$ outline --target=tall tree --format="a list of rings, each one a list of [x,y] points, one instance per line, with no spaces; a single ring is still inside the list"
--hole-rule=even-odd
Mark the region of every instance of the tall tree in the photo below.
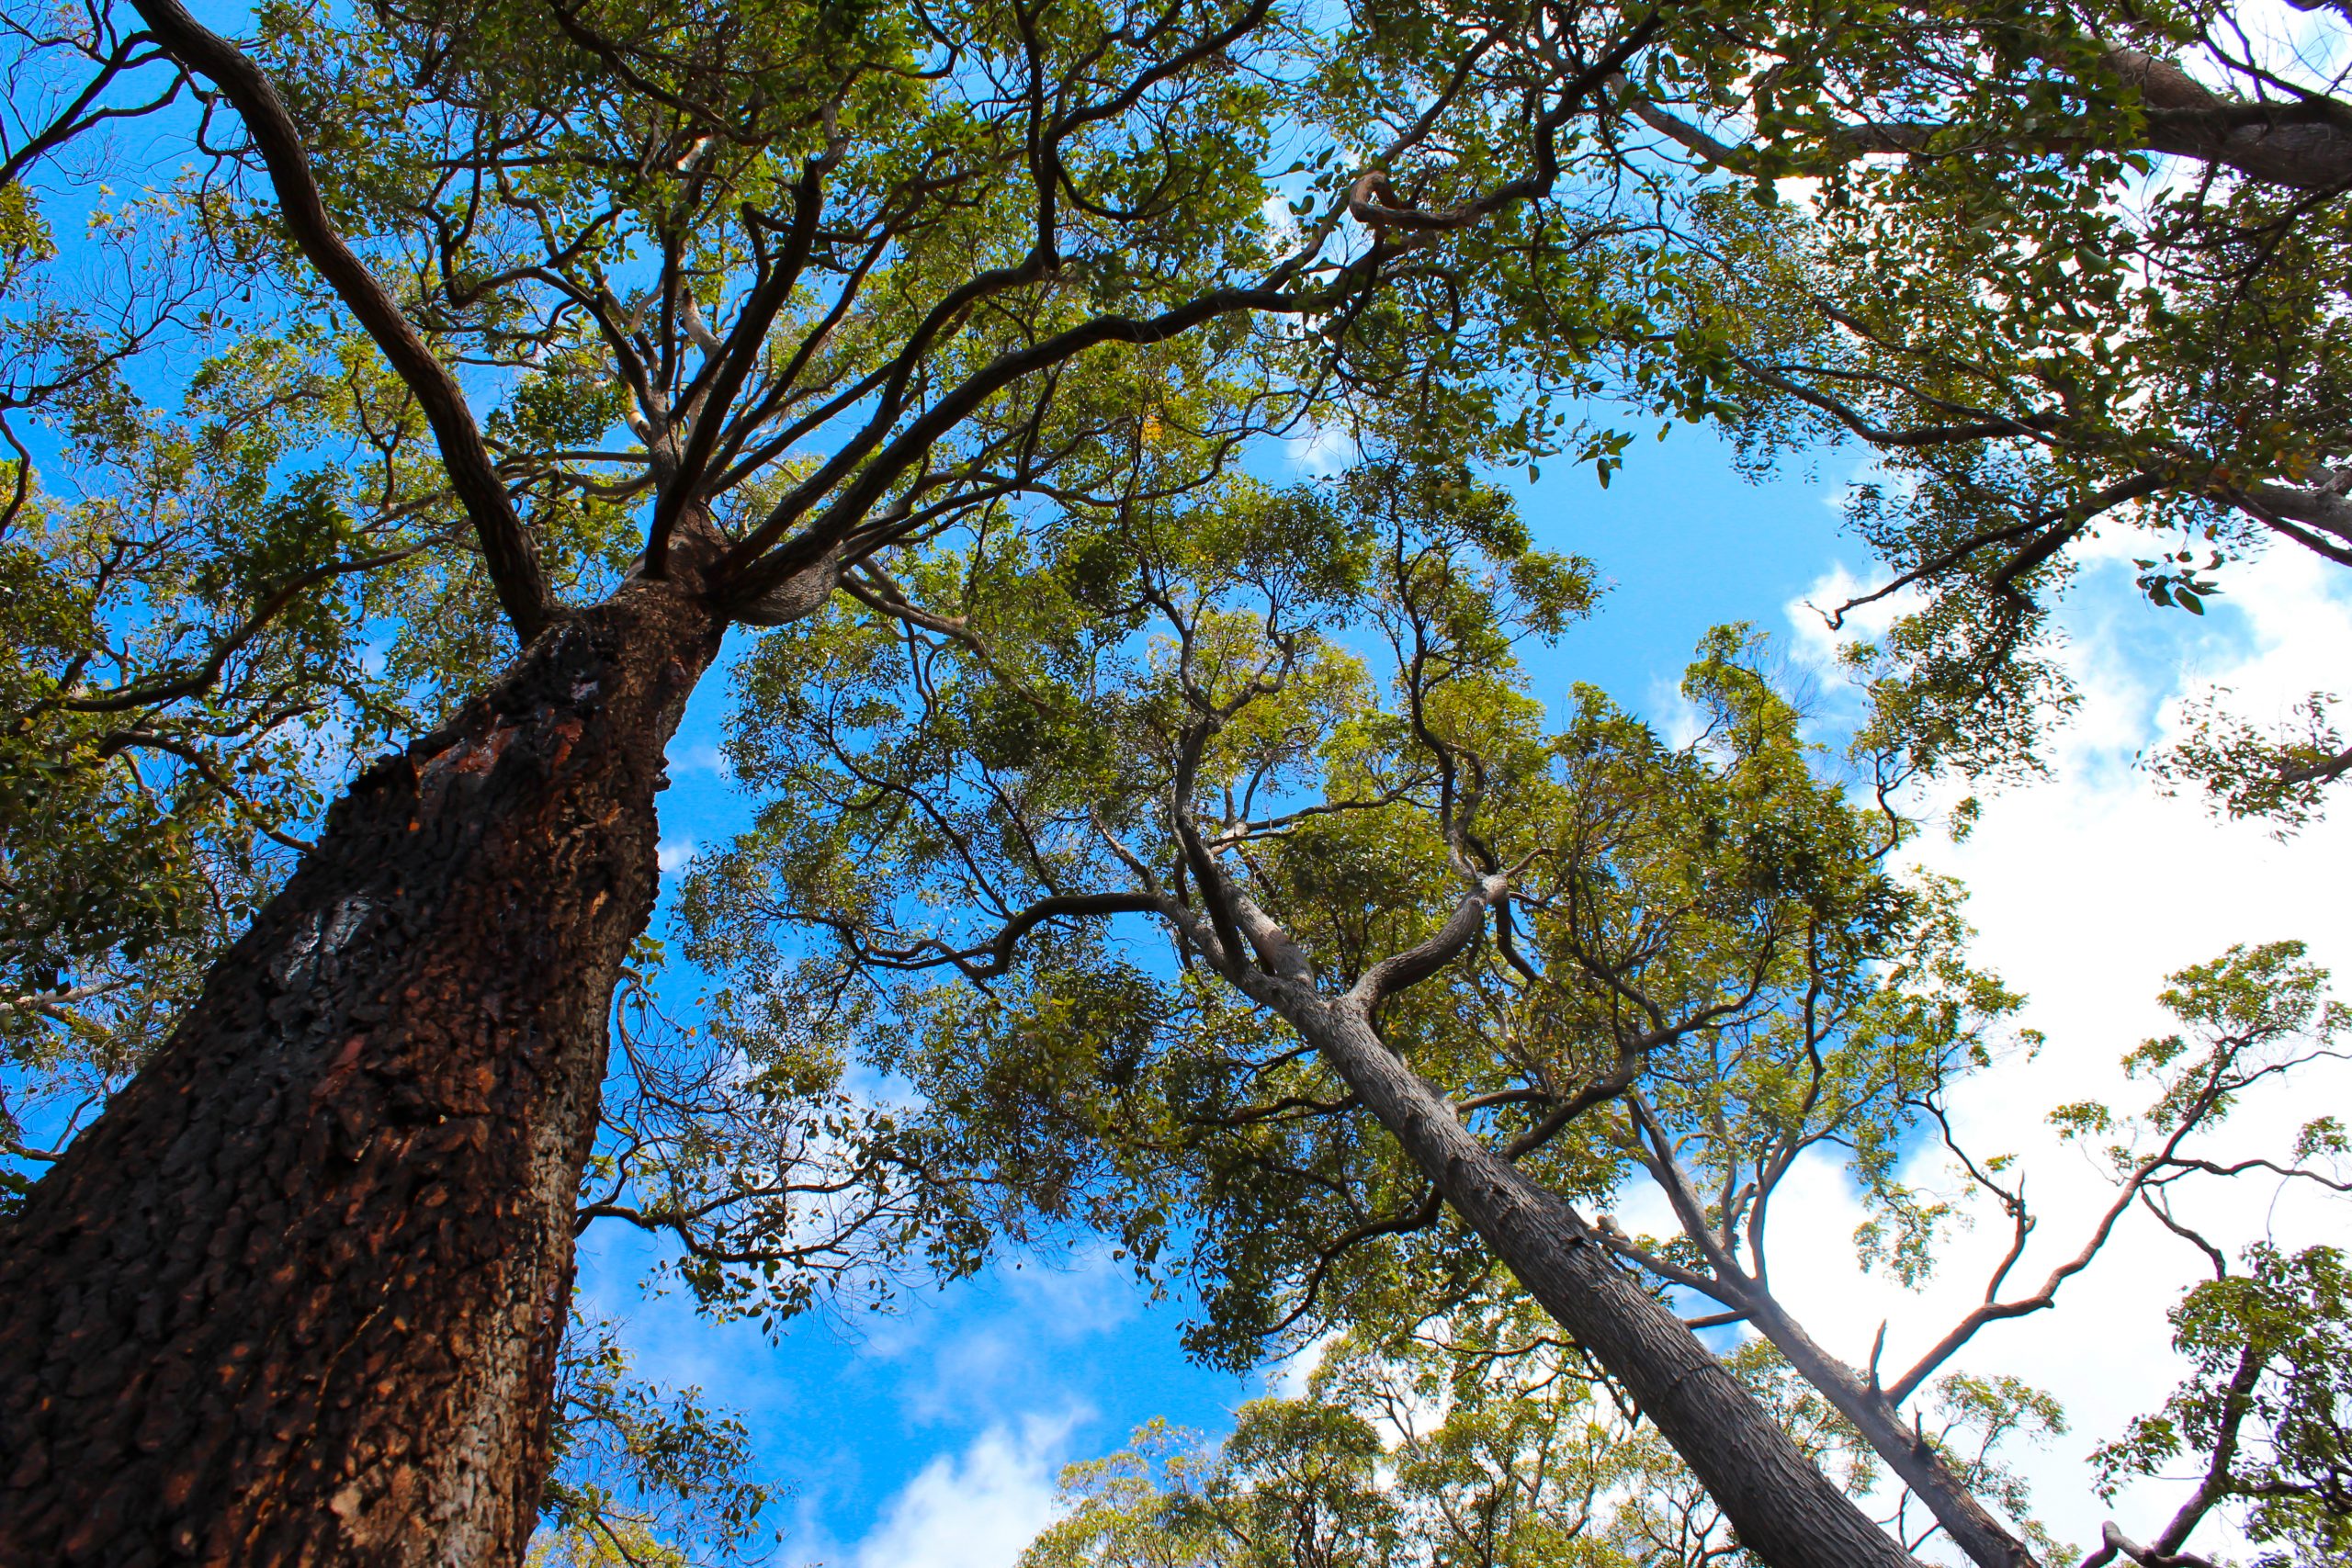
[[[21,1197],[0,1263],[0,1424],[11,1433],[0,1559],[22,1562],[512,1562],[535,1519],[582,1168],[595,1134],[615,984],[652,906],[663,747],[730,626],[794,621],[844,592],[918,636],[954,628],[899,586],[888,562],[929,540],[1017,537],[1040,512],[1198,487],[1344,387],[1373,398],[1410,357],[1446,344],[1481,377],[1498,368],[1449,316],[1448,248],[1490,229],[1516,246],[1610,231],[1611,153],[1586,133],[1608,83],[1662,27],[1605,7],[1286,17],[1269,6],[775,7],[483,5],[266,11],[264,41],[239,48],[170,0],[141,0],[134,30],[101,8],[25,43],[6,213],[19,260],[41,258],[40,170],[94,144],[115,110],[184,104],[196,166],[156,204],[209,281],[292,324],[202,372],[227,393],[216,438],[269,435],[236,472],[173,446],[163,478],[226,482],[180,513],[182,533],[88,592],[69,575],[109,535],[93,524],[10,556],[57,604],[21,666],[17,775],[103,793],[135,756],[162,756],[170,788],[234,815],[256,795],[221,759],[345,675],[375,732],[416,736],[359,773],[303,844],[299,804],[262,811],[294,859],[289,874],[207,970],[163,1044]],[[83,968],[137,956],[117,922],[153,882],[136,864],[81,868],[9,958],[26,976],[12,1018],[80,1017]],[[79,511],[14,472],[45,518],[134,508],[139,466],[54,396],[31,400],[90,496]],[[28,786],[9,848],[12,878],[74,863],[71,800]],[[209,579],[186,564],[210,539],[266,546]],[[240,923],[233,906],[187,940],[193,955]],[[115,376],[116,412],[139,414],[138,377]],[[667,1227],[699,1211],[684,1201],[633,1217]]]
[[[2290,943],[2184,973],[2167,999],[2199,1032],[2133,1054],[2160,1082],[2147,1140],[2114,1150],[2119,1190],[2086,1240],[2035,1288],[2004,1290],[2036,1222],[2006,1157],[1952,1152],[2015,1226],[2016,1243],[1974,1308],[1891,1378],[1826,1349],[1782,1303],[1770,1273],[1769,1223],[1783,1182],[1809,1152],[1844,1147],[1875,1215],[1864,1241],[1907,1279],[1929,1268],[1942,1207],[1896,1177],[1905,1141],[1941,1127],[1953,1086],[1995,1066],[1998,1024],[2017,1000],[1968,966],[1953,889],[1905,884],[1884,869],[1907,826],[1883,804],[1908,764],[1877,754],[1879,801],[1858,807],[1826,777],[1740,635],[1718,633],[1685,683],[1705,731],[1677,749],[1589,691],[1556,735],[1516,682],[1513,634],[1555,631],[1589,603],[1583,569],[1532,551],[1504,502],[1452,469],[1366,461],[1339,485],[1111,512],[1040,556],[940,563],[931,590],[960,604],[964,637],[924,645],[851,611],[771,636],[743,669],[755,699],[733,744],[742,776],[775,792],[759,825],[695,881],[686,909],[708,956],[736,967],[739,1009],[869,987],[877,1055],[1041,1209],[1104,1225],[1138,1258],[1193,1275],[1207,1309],[1194,1348],[1244,1365],[1276,1344],[1471,1288],[1498,1260],[1669,1443],[1758,1560],[1898,1557],[1918,1536],[1883,1537],[1693,1329],[1749,1325],[1962,1551],[1987,1568],[2032,1564],[2042,1551],[2013,1482],[1921,1424],[1933,1402],[2014,1426],[2028,1393],[1951,1374],[1951,1359],[1991,1325],[2050,1309],[2137,1205],[2176,1227],[2168,1196],[2182,1180],[2254,1170],[2330,1184],[2331,1124],[2314,1123],[2295,1156],[2237,1161],[2207,1140],[2245,1089],[2336,1054],[2342,1020]],[[1648,1241],[1590,1212],[1630,1180],[1654,1184],[1679,1234]],[[1059,606],[1073,592],[1129,604],[1129,626],[1082,621]],[[775,916],[834,939],[791,964]],[[1349,643],[1386,643],[1385,682]],[[2075,1107],[2068,1125],[2113,1130],[2105,1111]],[[1703,1303],[1687,1324],[1654,1291]],[[1131,562],[1116,578],[1072,562]]]
[[[927,1040],[941,1057],[888,1057],[974,1129],[1011,1180],[1052,1201],[1084,1176],[1099,1134],[1136,1141],[1136,1161],[1201,1140],[1213,1200],[1158,1193],[1148,1173],[1113,1205],[1133,1247],[1157,1249],[1177,1201],[1219,1210],[1208,1250],[1233,1280],[1226,1347],[1246,1359],[1267,1273],[1308,1264],[1285,1249],[1339,1230],[1304,1282],[1307,1311],[1326,1272],[1360,1242],[1430,1229],[1449,1205],[1648,1415],[1763,1562],[1901,1562],[1902,1552],[1834,1486],[1680,1321],[1611,1263],[1600,1231],[1522,1168],[1581,1110],[1622,1093],[1647,1051],[1745,1013],[1786,960],[1804,896],[1772,897],[1767,843],[1850,882],[1855,823],[1778,761],[1759,765],[1747,832],[1717,823],[1718,866],[1689,859],[1673,825],[1640,825],[1717,925],[1760,925],[1756,953],[1697,957],[1685,993],[1643,1019],[1637,992],[1611,1001],[1620,1034],[1609,1063],[1498,1149],[1403,1055],[1424,1017],[1415,989],[1468,950],[1584,808],[1635,812],[1645,786],[1555,793],[1550,759],[1600,753],[1608,719],[1550,748],[1505,667],[1510,615],[1555,630],[1590,601],[1582,568],[1535,553],[1499,498],[1452,472],[1367,464],[1338,499],[1236,489],[1212,505],[1123,507],[1082,525],[1038,560],[968,561],[937,591],[967,602],[967,641],[907,646],[877,621],[835,615],[763,644],[739,754],[745,774],[780,783],[782,795],[729,866],[706,873],[689,908],[711,954],[760,973],[765,917],[783,912],[839,935],[854,973],[947,968],[1022,988],[1007,1010],[960,1007],[887,1033]],[[1204,1056],[1149,1075],[1174,1102],[1123,1122],[1162,1004],[1140,972],[1057,931],[1125,914],[1159,921],[1188,969],[1283,1022],[1274,1034],[1212,1001],[1202,1004]],[[1395,643],[1399,693],[1393,711],[1330,638],[1357,613],[1374,615]],[[1383,1126],[1405,1156],[1375,1178],[1358,1170],[1358,1111]],[[1133,607],[1125,630],[1056,613],[1065,593],[1106,594]],[[1297,877],[1345,906],[1309,905],[1329,931],[1272,915]],[[936,884],[956,908],[997,913],[966,938],[933,931]],[[1498,799],[1566,799],[1570,820],[1520,821]],[[1460,897],[1416,883],[1428,855],[1469,887]],[[1113,577],[1072,578],[1071,559],[1128,562]],[[1019,587],[1001,600],[982,576],[1018,571]],[[1332,770],[1328,794],[1295,798],[1318,768]],[[1437,1047],[1485,1051],[1475,1035]],[[1480,1110],[1527,1099],[1504,1089]]]

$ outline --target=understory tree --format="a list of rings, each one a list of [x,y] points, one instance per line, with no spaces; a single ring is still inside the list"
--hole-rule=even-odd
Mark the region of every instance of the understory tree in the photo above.
[[[1437,1313],[1366,1315],[1327,1348],[1299,1393],[1245,1404],[1229,1437],[1216,1445],[1157,1424],[1139,1430],[1130,1450],[1064,1472],[1065,1517],[1038,1538],[1023,1568],[1289,1568],[1308,1563],[1363,1568],[1430,1564],[1701,1563],[1736,1551],[1718,1507],[1610,1385],[1521,1294],[1490,1284]],[[1854,1481],[1856,1453],[1829,1409],[1768,1356],[1752,1350],[1734,1359],[1734,1369],[1794,1432],[1802,1447]]]
[[[1555,728],[1522,687],[1511,644],[1556,633],[1590,605],[1588,568],[1535,551],[1501,495],[1398,448],[1328,484],[1276,491],[1244,479],[1179,503],[1121,505],[1060,536],[937,561],[919,584],[956,630],[924,638],[849,605],[764,637],[740,671],[751,695],[730,746],[742,780],[769,795],[757,825],[692,880],[685,909],[701,957],[736,976],[717,1017],[747,1044],[816,996],[865,998],[841,1022],[867,1033],[874,1063],[915,1086],[934,1123],[1045,1215],[1098,1225],[1149,1274],[1184,1278],[1204,1303],[1193,1348],[1235,1366],[1488,1286],[1497,1262],[1691,1474],[1755,1557],[1900,1561],[1939,1532],[1985,1568],[2048,1556],[2016,1480],[1962,1440],[2048,1419],[2032,1390],[1951,1371],[1952,1359],[1997,1323],[2047,1310],[2135,1209],[2193,1236],[2169,1201],[2183,1181],[2247,1175],[2339,1186],[2333,1122],[2246,1159],[2211,1136],[2248,1089],[2336,1057],[2345,1020],[2292,944],[2239,953],[2178,977],[2167,999],[2191,1032],[2142,1047],[2126,1064],[2155,1080],[2154,1105],[2136,1122],[2092,1105],[2060,1111],[2084,1138],[2115,1134],[2116,1197],[2075,1253],[2030,1287],[2008,1283],[2036,1221],[2004,1151],[1950,1150],[2017,1233],[1977,1307],[1900,1370],[1833,1353],[1784,1307],[1770,1280],[1770,1221],[1781,1185],[1809,1155],[1841,1154],[1874,1213],[1862,1243],[1901,1276],[1929,1268],[1951,1207],[1905,1181],[1903,1153],[1924,1132],[1953,1136],[1945,1107],[1960,1082],[1999,1067],[2015,998],[1968,964],[1955,888],[1888,870],[1907,825],[1886,803],[1909,764],[1866,750],[1860,803],[1823,766],[1745,634],[1717,633],[1684,685],[1702,732],[1676,747],[1588,688]],[[1884,1534],[1698,1330],[1749,1330],[1895,1490]],[[1632,1235],[1601,1209],[1643,1187],[1674,1223],[1665,1238]],[[2142,1560],[2165,1563],[2211,1508],[2253,1488],[2222,1482]],[[1125,626],[1070,614],[1078,596],[1127,608]]]

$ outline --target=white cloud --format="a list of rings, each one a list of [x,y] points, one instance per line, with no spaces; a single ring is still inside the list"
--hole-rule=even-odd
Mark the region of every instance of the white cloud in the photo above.
[[[695,839],[687,837],[662,841],[657,847],[657,862],[660,872],[666,875],[680,870],[690,862],[697,846]]]
[[[1115,1258],[1109,1241],[1098,1240],[1063,1256],[1024,1259],[1012,1277],[1012,1287],[1023,1322],[1057,1341],[1109,1333],[1133,1318],[1143,1297],[1129,1266]]]
[[[1115,1334],[1136,1316],[1144,1298],[1126,1265],[1114,1259],[1108,1243],[1099,1243],[1059,1256],[1017,1258],[1001,1267],[996,1278],[1004,1297],[996,1310],[942,1331],[937,1314],[919,1299],[865,1326],[867,1348],[876,1356],[908,1367],[898,1395],[899,1409],[911,1420],[940,1426],[977,1425],[1027,1402],[1063,1375],[1057,1351],[1083,1340]]]
[[[1654,678],[1643,710],[1668,746],[1685,749],[1697,741],[1705,729],[1704,716],[1700,708],[1683,694],[1680,674],[1670,676],[1661,674]]]
[[[1317,1337],[1289,1354],[1267,1363],[1260,1371],[1264,1396],[1289,1400],[1302,1399],[1308,1393],[1310,1381],[1342,1335],[1336,1327]]]
[[[1843,562],[1837,562],[1784,609],[1792,631],[1792,655],[1802,663],[1825,672],[1838,669],[1838,650],[1851,640],[1878,637],[1899,615],[1918,609],[1922,598],[1916,589],[1907,587],[1845,614],[1838,626],[1830,625],[1830,616],[1857,599],[1883,588],[1892,577],[1882,570],[1867,581],[1855,575]]]
[[[2081,1152],[2058,1143],[2043,1117],[2052,1105],[2086,1097],[2137,1111],[2147,1091],[2122,1079],[2116,1059],[2139,1040],[2176,1027],[2153,999],[2166,974],[2238,943],[2297,937],[2352,990],[2352,951],[2328,871],[2352,855],[2352,808],[2284,846],[2253,825],[2213,821],[2200,798],[2165,798],[2133,757],[2173,732],[2184,700],[2217,682],[2251,717],[2265,718],[2352,661],[2352,607],[2329,571],[2301,552],[2278,551],[2230,578],[2232,611],[2199,622],[2137,602],[2127,565],[2103,564],[2086,573],[2064,653],[2085,700],[2076,722],[2056,737],[2050,780],[1987,795],[1982,823],[1965,845],[1928,845],[1919,858],[1967,883],[1979,960],[2032,998],[2023,1021],[2049,1036],[2038,1058],[2004,1066],[1962,1092],[1953,1109],[1961,1135],[1978,1151],[2018,1153],[2040,1227],[2004,1294],[2026,1292],[2082,1244],[2113,1190]],[[2163,1525],[2186,1484],[2143,1483],[2104,1506],[2091,1491],[2087,1451],[2160,1403],[2178,1376],[2164,1311],[2206,1270],[2197,1254],[2143,1213],[2132,1214],[2097,1263],[2063,1290],[2056,1311],[1986,1328],[1952,1367],[2017,1374],[2059,1395],[2074,1428],[2044,1452],[2013,1456],[2035,1483],[2038,1508],[2064,1540],[2090,1544],[2109,1517],[2143,1540]],[[1862,1216],[1841,1171],[1826,1158],[1794,1173],[1776,1205],[1774,1279],[1788,1303],[1827,1346],[1858,1363],[1886,1320],[1889,1378],[1977,1300],[2009,1234],[1996,1212],[1956,1238],[1937,1279],[1917,1295],[1856,1269],[1849,1237]],[[2211,1184],[2183,1208],[2230,1252],[2267,1235],[2290,1247],[2340,1238],[2352,1213],[2341,1201],[2252,1184]],[[2247,1101],[2222,1135],[2227,1146],[2276,1155],[2315,1106],[2341,1105],[2352,1090],[2352,1072]],[[1913,1177],[1952,1189],[1939,1150],[1921,1150]],[[1807,598],[1832,603],[1851,582],[1826,578]],[[1644,1207],[1628,1220],[1655,1231],[1665,1219]],[[1801,649],[1810,613],[1792,608]],[[2231,1544],[2209,1523],[2205,1549]]]
[[[673,742],[665,758],[667,767],[673,775],[704,773],[725,778],[729,771],[725,756],[717,744],[706,739],[683,739]]]
[[[960,1455],[938,1455],[888,1504],[877,1525],[855,1548],[850,1561],[859,1568],[1011,1568],[1035,1536],[1056,1517],[1057,1495],[1055,1481],[1065,1439],[1080,1417],[1074,1414],[1057,1418],[1027,1417],[1016,1431],[1001,1426],[989,1428]]]
[[[1285,454],[1292,466],[1308,476],[1318,477],[1337,473],[1355,462],[1359,450],[1351,434],[1337,424],[1317,423],[1305,434],[1285,441]]]

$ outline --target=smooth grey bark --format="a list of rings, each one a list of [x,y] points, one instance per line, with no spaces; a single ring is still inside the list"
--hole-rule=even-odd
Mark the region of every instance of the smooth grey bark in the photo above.
[[[1567,1202],[1539,1186],[1464,1126],[1448,1100],[1380,1038],[1372,1016],[1379,981],[1331,998],[1302,975],[1276,976],[1228,971],[1241,987],[1282,1014],[1306,1037],[1398,1142],[1419,1168],[1556,1321],[1624,1386],[1709,1492],[1745,1545],[1771,1568],[1917,1568],[1912,1559],[1803,1453],[1790,1435],[1676,1315],[1615,1265],[1599,1235]],[[1378,978],[1391,989],[1409,982],[1430,958],[1416,953]],[[1243,913],[1254,943],[1282,953],[1289,944]]]
[[[1851,1422],[1872,1450],[1926,1506],[1959,1548],[1983,1568],[2040,1568],[2025,1544],[2002,1525],[1962,1482],[1917,1428],[1909,1425],[1884,1393],[1866,1382],[1845,1362],[1824,1349],[1763,1290],[1738,1292],[1740,1304],[1752,1323],[1804,1378]]]
[[[1744,1314],[1802,1376],[1849,1420],[1871,1449],[1917,1496],[1961,1550],[1981,1568],[2040,1568],[2029,1549],[1992,1514],[1941,1455],[1900,1413],[1900,1402],[1965,1336],[1956,1336],[1889,1393],[1819,1345],[1780,1304],[1758,1273],[1742,1269],[1724,1244],[1711,1234],[1702,1206],[1679,1168],[1672,1163],[1658,1138],[1659,1152],[1644,1156],[1651,1173],[1668,1197],[1685,1235],[1707,1258],[1711,1278],[1687,1277],[1686,1282]],[[1648,1113],[1637,1094],[1631,1102],[1645,1123]],[[1645,1257],[1647,1265],[1670,1276],[1674,1269]],[[1619,1237],[1617,1251],[1640,1253]]]
[[[2327,192],[2352,186],[2352,107],[2322,96],[2301,101],[2258,102],[2224,96],[2201,85],[2177,64],[2135,50],[2113,49],[2099,55],[2098,63],[2140,95],[2142,113],[2136,135],[2121,136],[2079,117],[2046,121],[2018,149],[2061,154],[2142,151],[2220,165],[2256,182],[2295,190]],[[1952,127],[1932,122],[1881,121],[1848,124],[1829,130],[1806,166],[1816,167],[1876,155],[1961,156],[1969,149],[1947,145]],[[1627,96],[1626,108],[1637,120],[1709,163],[1736,170],[1751,166],[1754,149],[1728,143],[1636,95]]]
[[[1200,883],[1206,912],[1159,898],[1159,910],[1233,987],[1291,1022],[1403,1147],[1409,1159],[1554,1318],[1621,1383],[1705,1487],[1746,1547],[1771,1568],[1918,1568],[1914,1561],[1800,1450],[1791,1436],[1671,1310],[1644,1290],[1615,1263],[1600,1235],[1565,1201],[1540,1186],[1463,1124],[1451,1102],[1381,1038],[1374,1019],[1382,1001],[1440,972],[1483,933],[1488,909],[1510,893],[1508,876],[1486,875],[1428,941],[1372,964],[1344,994],[1331,995],[1317,984],[1311,959],[1271,917],[1229,879],[1203,845],[1197,826],[1180,807],[1172,819]],[[1179,799],[1191,780],[1180,770]]]

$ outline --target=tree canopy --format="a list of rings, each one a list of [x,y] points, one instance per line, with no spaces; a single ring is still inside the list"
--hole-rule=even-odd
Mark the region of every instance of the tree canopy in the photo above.
[[[2352,564],[2338,301],[2351,130],[2326,13],[2274,39],[2229,7],[1220,4],[266,5],[238,44],[169,0],[12,16],[0,153],[0,1122],[9,1213],[188,1029],[275,910],[316,898],[297,957],[338,948],[367,900],[300,890],[392,767],[418,781],[417,825],[528,730],[546,800],[609,692],[658,693],[616,750],[629,874],[560,862],[611,938],[584,946],[593,1100],[554,1180],[563,1214],[652,1232],[701,1305],[774,1325],[818,1303],[972,1271],[1000,1248],[1090,1231],[1198,1303],[1188,1346],[1237,1369],[1339,1336],[1304,1398],[1253,1407],[1221,1449],[1161,1434],[1072,1482],[1073,1513],[1032,1555],[1043,1563],[1645,1560],[1901,1561],[1938,1529],[1987,1568],[2050,1558],[2023,1482],[1994,1449],[2060,1419],[2036,1390],[1947,1369],[1972,1339],[2055,1303],[2129,1213],[2178,1229],[2213,1265],[2173,1316],[2193,1377],[2101,1452],[2110,1476],[2201,1466],[2198,1502],[2100,1550],[2169,1568],[2216,1509],[2293,1561],[2325,1561],[2351,1516],[2333,1422],[2345,1303],[2333,1251],[2224,1256],[2167,1206],[2185,1181],[2341,1181],[2342,1129],[2315,1120],[2291,1150],[2222,1147],[2238,1096],[2335,1055],[2343,1016],[2292,942],[2238,948],[2174,981],[2183,1033],[2133,1053],[2150,1109],[2060,1108],[2115,1168],[2116,1201],[2075,1262],[1985,1300],[1908,1369],[1851,1364],[1815,1342],[1772,1292],[1767,1222],[1799,1158],[1835,1149],[1871,1211],[1860,1248],[1899,1276],[1931,1268],[1951,1212],[1904,1174],[1954,1085],[2030,1050],[2011,992],[1972,960],[1959,888],[1905,869],[1917,778],[2027,770],[2068,695],[2047,655],[2053,603],[2100,529],[2140,529],[2149,603],[2199,615],[2250,552],[2289,547]],[[1604,567],[1546,549],[1499,479],[1551,462],[1617,472],[1641,432],[1674,419],[1713,424],[1758,468],[1836,439],[1877,455],[1851,516],[1905,611],[1850,660],[1875,705],[1844,753],[1826,751],[1750,627],[1712,633],[1682,686],[1700,733],[1676,739],[1591,686],[1548,711],[1515,652],[1600,611]],[[624,1388],[617,1351],[582,1325],[561,1382],[546,1346],[526,1358],[563,1425],[548,1506],[583,1562],[680,1522],[730,1551],[760,1503],[724,1418]],[[731,686],[729,759],[759,818],[685,885],[682,953],[716,987],[696,1019],[663,1002],[644,880],[661,745],[714,658]],[[2287,732],[2215,705],[2158,767],[2291,830],[2352,765],[2320,685]],[[2036,1222],[2004,1155],[1951,1145],[1961,1179],[2026,1235]],[[1321,480],[1279,472],[1281,443],[1316,438],[1347,457]],[[1855,1511],[1884,1468],[1902,1509],[1885,1535]],[[1637,1190],[1673,1224],[1645,1236],[1611,1215]],[[508,1002],[469,993],[456,1006],[499,1041]],[[356,1057],[324,1053],[308,1102],[324,1104]],[[345,1112],[326,1147],[386,1148]]]
[[[769,635],[737,676],[750,695],[730,750],[741,779],[769,800],[754,828],[691,880],[684,912],[700,958],[732,974],[714,1017],[755,1061],[828,997],[825,1028],[867,1047],[985,1167],[990,1187],[1110,1233],[1147,1278],[1184,1281],[1202,1303],[1189,1342],[1236,1367],[1491,1290],[1496,1256],[1354,1075],[1289,976],[1371,1002],[1381,1039],[1498,1158],[1564,1199],[1612,1208],[1651,1186],[1676,1224],[1664,1237],[1630,1235],[1602,1213],[1597,1239],[1703,1325],[1747,1324],[1846,1436],[1982,1562],[2049,1551],[2018,1479],[1984,1453],[1999,1437],[2059,1422],[2045,1395],[1949,1371],[1954,1355],[2004,1321],[2049,1310],[2136,1205],[2169,1224],[2179,1183],[2249,1172],[2336,1185],[2333,1123],[2248,1158],[2211,1140],[2245,1089],[2335,1055],[2340,1016],[2293,944],[2239,951],[2177,977],[2166,1003],[2201,1032],[2143,1045],[2125,1064],[2158,1089],[2143,1119],[2086,1104],[2052,1111],[2083,1139],[2114,1135],[2115,1200],[2078,1251],[2032,1286],[2007,1284],[2036,1220],[2009,1155],[1951,1145],[1952,1173],[1987,1196],[2018,1235],[1983,1299],[1908,1368],[1848,1365],[1814,1340],[1772,1291],[1768,1224],[1778,1189],[1808,1151],[1836,1151],[1873,1214],[1856,1241],[1864,1258],[1906,1280],[1933,1269],[1953,1203],[1903,1173],[1919,1137],[1951,1139],[1946,1097],[2040,1043],[2004,1027],[2019,999],[1970,965],[1955,888],[1892,869],[1909,824],[1887,806],[1912,764],[1866,728],[1840,781],[1736,627],[1712,637],[1683,688],[1704,722],[1680,747],[1588,690],[1555,732],[1522,689],[1510,648],[1589,608],[1581,563],[1533,553],[1504,499],[1457,476],[1409,478],[1370,459],[1339,479],[1282,491],[1242,483],[1213,507],[1123,519],[1123,577],[1104,583],[1076,550],[956,566],[958,636],[908,637],[855,606]],[[1050,1550],[1123,1551],[1106,1510],[1189,1530],[1195,1475],[1143,1507],[1116,1465]],[[2258,1495],[2222,1445],[2199,1451],[2219,1476],[2160,1554],[2227,1499]],[[1130,608],[1107,632],[1061,609],[1080,590]],[[1946,1438],[1916,1439],[1931,1411]]]

